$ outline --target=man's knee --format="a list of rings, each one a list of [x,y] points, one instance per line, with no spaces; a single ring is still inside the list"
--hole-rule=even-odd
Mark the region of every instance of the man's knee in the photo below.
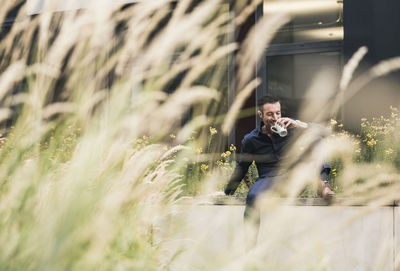
[[[249,192],[246,199],[246,209],[248,205],[248,207],[254,207],[254,205],[256,197],[256,193],[254,193],[250,191]]]

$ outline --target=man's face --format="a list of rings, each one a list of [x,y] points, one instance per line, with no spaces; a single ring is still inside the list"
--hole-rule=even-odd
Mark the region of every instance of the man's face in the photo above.
[[[263,105],[263,112],[259,111],[258,112],[259,115],[262,120],[267,127],[270,127],[274,125],[277,119],[281,118],[281,107],[280,102],[275,102],[277,103],[267,103]]]

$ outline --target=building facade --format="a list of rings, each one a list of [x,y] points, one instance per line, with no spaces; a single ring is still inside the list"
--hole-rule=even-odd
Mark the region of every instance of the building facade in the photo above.
[[[263,18],[281,11],[290,15],[290,21],[279,29],[264,55],[254,70],[254,77],[262,78],[262,83],[246,101],[244,108],[250,114],[237,120],[236,127],[229,138],[229,143],[238,144],[245,134],[256,126],[257,120],[255,107],[257,98],[267,93],[279,96],[282,101],[284,115],[309,121],[314,121],[313,116],[302,115],[302,105],[307,101],[316,104],[334,100],[338,93],[340,80],[344,65],[361,46],[367,46],[368,51],[352,78],[356,78],[381,61],[400,55],[400,37],[398,33],[400,18],[397,13],[400,9],[400,0],[290,0],[286,1],[274,0],[264,0],[241,28],[235,30],[234,40],[240,44],[245,38],[249,29]],[[338,112],[332,116],[343,120],[348,129],[356,130],[360,118],[388,114],[390,105],[399,106],[399,72],[393,72],[382,78],[373,80],[355,95],[343,100],[343,105]],[[235,63],[231,61],[229,91],[227,101],[228,107],[239,90],[235,89]],[[19,6],[9,12],[2,24],[0,38],[9,30],[15,19]],[[28,9],[29,16],[39,13],[42,7],[34,6]],[[324,109],[328,111],[332,109],[328,103]],[[76,8],[86,8],[81,6]]]

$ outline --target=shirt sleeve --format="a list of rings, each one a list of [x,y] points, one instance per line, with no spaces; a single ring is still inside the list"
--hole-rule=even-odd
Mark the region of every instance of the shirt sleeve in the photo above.
[[[251,151],[250,144],[244,139],[243,138],[242,145],[242,149],[240,155],[239,161],[238,161],[234,171],[230,178],[230,179],[224,191],[225,195],[230,195],[234,194],[237,188],[242,180],[245,176],[248,170],[248,169],[252,162],[250,158],[250,149]]]

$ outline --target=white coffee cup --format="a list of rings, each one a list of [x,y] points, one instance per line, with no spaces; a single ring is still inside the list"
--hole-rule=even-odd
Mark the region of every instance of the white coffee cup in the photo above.
[[[274,126],[271,127],[271,131],[278,134],[279,136],[284,137],[287,135],[287,129],[283,127],[277,123],[275,123]]]

